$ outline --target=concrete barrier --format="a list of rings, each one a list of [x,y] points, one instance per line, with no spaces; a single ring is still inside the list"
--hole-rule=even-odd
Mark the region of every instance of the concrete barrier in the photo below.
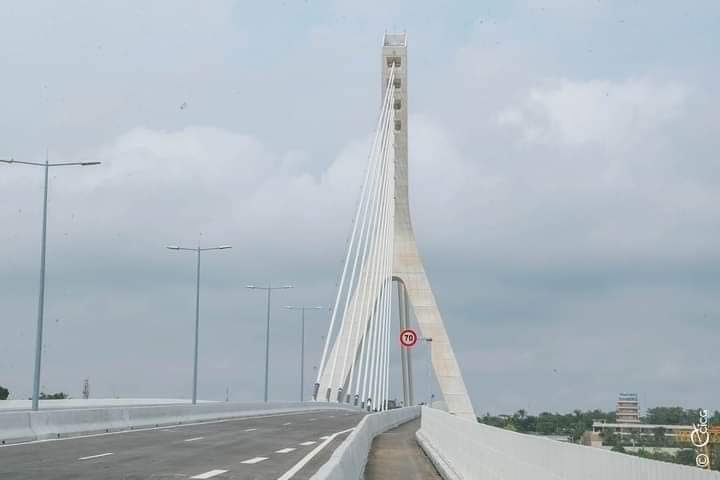
[[[33,440],[35,435],[31,428],[29,416],[23,412],[12,412],[3,414],[0,423],[0,444],[3,444],[12,439],[17,442]]]
[[[200,404],[115,407],[101,408],[0,412],[0,444],[15,443],[25,441],[65,437],[79,434],[109,432],[159,426],[174,425],[223,419],[330,409],[338,409],[359,411],[355,408],[340,404],[310,402],[228,403],[217,402]]]
[[[445,480],[575,480],[579,479],[588,480],[720,480],[720,473],[703,470],[698,468],[645,459],[602,449],[560,442],[553,440],[509,431],[458,418],[439,410],[422,407],[421,429],[416,434],[419,443]]]
[[[334,452],[328,461],[312,476],[310,480],[357,480],[362,478],[372,442],[377,435],[416,418],[420,415],[420,407],[406,407],[368,415],[363,418],[354,430]]]

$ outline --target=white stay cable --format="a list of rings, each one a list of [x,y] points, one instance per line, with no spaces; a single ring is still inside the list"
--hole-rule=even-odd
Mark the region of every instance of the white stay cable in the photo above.
[[[370,310],[369,306],[376,296],[375,279],[377,273],[376,262],[378,254],[377,244],[378,240],[378,231],[381,213],[381,200],[385,195],[385,184],[381,181],[386,175],[386,167],[382,161],[382,156],[378,155],[379,170],[380,176],[378,180],[379,188],[374,190],[375,196],[373,200],[375,207],[372,223],[373,227],[372,239],[366,246],[371,246],[370,251],[362,258],[362,276],[357,285],[352,305],[352,317],[355,321],[355,328],[348,337],[348,345],[351,339],[364,338],[367,331],[369,314]],[[362,347],[360,357],[347,355],[346,359],[352,358],[353,362],[351,365],[348,386],[352,389],[352,383],[358,364],[367,351],[367,342],[362,342]],[[379,153],[385,149],[387,129],[390,122],[390,109],[381,128],[382,133]],[[392,103],[392,96],[388,94],[386,105],[389,107]],[[360,343],[353,343],[354,347]],[[359,389],[355,388],[356,395]],[[360,375],[358,371],[358,380]],[[343,371],[346,367],[344,364]]]
[[[389,245],[389,241],[391,237],[392,226],[390,222],[392,206],[391,200],[388,204],[388,210],[385,222],[383,234],[384,237],[383,242],[385,246],[383,260],[381,269],[383,281],[381,287],[381,296],[378,311],[381,326],[381,340],[380,347],[378,351],[378,362],[374,390],[374,394],[377,398],[379,410],[383,411],[384,397],[383,389],[381,387],[384,377],[382,373],[384,370],[386,352],[385,348],[387,333],[387,304],[390,299],[387,283],[388,254],[390,250]],[[391,170],[390,165],[388,165],[388,178],[389,180]],[[392,182],[389,188],[391,194],[392,186]],[[387,198],[393,198],[390,194]]]
[[[334,328],[338,307],[343,289],[351,252],[353,248],[353,240],[355,237],[358,221],[360,217],[362,208],[362,200],[365,196],[371,171],[372,162],[370,162],[366,170],[361,193],[360,199],[353,224],[353,228],[344,264],[337,296],[323,350],[317,376],[316,383],[319,383],[324,368],[332,332]],[[378,118],[376,131],[370,156],[372,156],[376,148],[384,115],[386,115],[387,106],[389,102],[386,103],[381,110]],[[386,98],[389,91],[391,82],[389,82],[386,92]],[[394,78],[394,65],[390,73]]]
[[[373,402],[373,408],[377,409],[380,405],[379,388],[380,367],[381,367],[383,356],[386,324],[384,303],[386,298],[386,293],[384,278],[381,285],[375,291],[380,293],[374,300],[376,307],[375,313],[378,317],[378,339],[371,368],[371,383],[370,396]],[[393,203],[390,193],[394,179],[389,174],[391,170],[388,158],[390,134],[388,130],[388,142],[384,145],[383,158],[383,162],[386,167],[385,172],[386,191],[382,200],[383,208],[382,243],[386,248],[389,228],[390,226],[388,221]],[[385,258],[382,258],[382,264],[383,268],[378,267],[378,271],[383,277],[385,274]],[[387,252],[387,248],[383,249]]]
[[[384,177],[386,168],[379,157],[377,162],[379,166],[369,198],[370,208],[366,210],[367,222],[366,220],[367,230],[364,240],[364,246],[360,262],[361,269],[360,276],[355,284],[355,289],[346,297],[343,324],[348,322],[349,334],[346,336],[342,367],[340,371],[341,377],[338,382],[338,391],[342,389],[346,379],[348,358],[350,357],[351,342],[359,328],[354,328],[356,324],[365,324],[366,316],[362,312],[358,317],[358,309],[363,312],[363,303],[368,300],[362,295],[367,293],[367,277],[372,274],[372,270],[368,270],[368,252],[371,258],[375,251],[375,245],[377,241],[377,224],[380,207],[377,201],[378,195],[382,196],[385,186],[381,181]],[[390,114],[390,105],[392,98],[388,98],[386,116],[383,128],[385,130],[389,122]],[[358,263],[357,252],[353,268],[353,276]],[[352,351],[352,366],[356,360],[356,351]],[[348,306],[351,300],[350,313],[348,316]],[[334,379],[334,371],[330,378]]]
[[[374,374],[377,361],[377,353],[379,346],[381,325],[379,315],[379,307],[377,304],[378,297],[376,295],[373,300],[371,313],[373,325],[367,368],[364,375],[363,398],[365,401],[369,398],[374,406],[378,400],[372,395],[374,395],[372,388],[374,384]],[[387,193],[378,202],[383,206],[383,210],[386,210]],[[383,159],[386,160],[387,138],[385,136],[383,144]],[[385,131],[385,135],[388,135],[390,125]],[[384,177],[386,184],[388,180],[387,173]],[[384,193],[388,192],[386,188]]]
[[[389,238],[389,247],[387,267],[387,276],[388,300],[386,306],[386,311],[388,326],[386,353],[385,378],[384,399],[385,397],[385,409],[387,409],[387,402],[389,398],[390,351],[391,347],[392,323],[392,278],[394,255],[394,236],[395,214],[394,201],[391,210],[389,222],[392,226]],[[391,172],[390,176],[394,179],[395,171],[395,156],[394,145],[391,145]],[[393,180],[391,190],[392,198],[395,199],[395,183]]]
[[[385,374],[388,358],[388,346],[390,331],[390,311],[389,307],[392,297],[392,279],[388,278],[393,274],[389,271],[392,258],[392,242],[394,239],[393,230],[394,232],[393,215],[394,205],[393,176],[394,156],[389,152],[393,151],[391,143],[388,149],[388,167],[389,171],[388,178],[390,181],[390,190],[388,206],[388,214],[386,220],[387,224],[386,233],[385,260],[383,271],[383,285],[384,291],[383,312],[382,316],[384,321],[385,331],[382,353],[382,361],[380,371],[378,391],[381,393],[378,397],[381,401],[380,407],[381,411],[386,409],[387,394],[385,387]]]
[[[389,206],[387,237],[386,240],[386,254],[384,274],[386,294],[384,303],[385,333],[385,344],[383,362],[381,392],[380,398],[382,399],[381,410],[387,410],[387,403],[389,396],[389,375],[390,343],[392,320],[392,278],[394,242],[394,199],[395,195],[394,182],[395,167],[394,148],[394,142],[391,142],[388,150],[389,159],[388,166],[390,171],[388,177],[391,181],[389,198],[391,199]]]
[[[353,231],[353,238],[357,228],[361,215],[363,219],[358,244],[364,239],[364,231],[367,221],[368,204],[372,196],[372,190],[377,184],[376,179],[378,168],[377,153],[381,133],[390,109],[390,99],[387,97],[378,121],[378,126],[370,155],[370,167],[364,185],[360,204],[356,216],[356,220]],[[362,245],[356,245],[352,270],[345,294],[345,305],[343,309],[343,317],[337,339],[341,338],[344,331],[348,303],[353,293],[353,287],[359,252]],[[331,331],[334,325],[340,300],[342,296],[345,276],[353,251],[351,246],[348,251],[341,283],[341,287],[338,292],[331,322]],[[331,388],[335,381],[335,373],[338,355],[340,355],[340,344],[335,346],[335,353],[329,378]],[[321,360],[317,382],[319,383],[325,364],[329,340],[332,332],[329,331]],[[394,78],[394,67],[389,74]],[[388,96],[389,89],[389,85],[385,96]]]
[[[374,227],[371,252],[366,262],[363,263],[363,280],[358,284],[356,308],[353,314],[359,319],[357,327],[357,335],[365,332],[368,319],[372,314],[379,296],[379,286],[383,272],[381,266],[383,247],[382,235],[385,222],[386,213],[384,204],[389,196],[389,189],[387,179],[389,170],[386,159],[387,137],[391,123],[389,114],[384,127],[383,135],[381,163],[382,180],[383,180],[379,194],[376,199],[377,209],[373,223]],[[357,357],[353,357],[350,375],[351,383],[355,370]],[[359,383],[355,390],[355,394],[359,389]]]

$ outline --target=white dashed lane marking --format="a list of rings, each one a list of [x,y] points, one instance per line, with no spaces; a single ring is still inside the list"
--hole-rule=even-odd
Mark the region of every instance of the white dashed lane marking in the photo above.
[[[6,444],[0,444],[0,448],[4,448],[19,447],[25,445],[65,441],[71,441],[81,439],[130,434],[136,434],[142,432],[155,431],[159,430],[174,431],[170,429],[185,428],[200,425],[206,425],[227,423],[236,422],[247,422],[249,418],[234,418],[229,419],[195,422],[169,427],[158,427],[138,428],[130,430],[121,430],[113,432],[109,432],[80,435],[76,435],[67,437],[36,440]],[[282,414],[270,414],[252,417],[255,420],[265,418],[285,417],[299,414],[280,413]],[[248,429],[251,431],[256,429]]]
[[[245,429],[244,432],[250,432],[258,430],[255,428],[248,428],[250,429]]]
[[[312,445],[318,442],[314,441],[307,441],[299,444],[299,445],[303,446],[307,446]]]
[[[285,422],[287,423],[283,423],[282,426],[287,426],[293,424],[290,422]]]
[[[332,434],[325,440],[311,451],[289,470],[276,480],[289,480],[293,478],[298,471],[299,471],[315,456],[328,444],[337,436],[354,430],[354,427],[346,430]],[[312,444],[316,442],[308,442]]]
[[[227,472],[229,470],[222,470],[216,469],[201,474],[190,477],[192,479],[205,480]]]
[[[268,459],[268,457],[256,457],[249,459],[241,462],[241,463],[246,464],[253,464],[261,462]]]
[[[274,453],[288,453],[293,451],[297,449],[293,448],[284,448],[279,450],[278,450]]]
[[[191,442],[204,439],[204,437],[200,436],[202,437],[195,437],[183,440],[186,442]]]
[[[77,460],[87,460],[92,459],[113,455],[113,453],[102,453],[104,454],[100,454],[83,457],[82,457]]]

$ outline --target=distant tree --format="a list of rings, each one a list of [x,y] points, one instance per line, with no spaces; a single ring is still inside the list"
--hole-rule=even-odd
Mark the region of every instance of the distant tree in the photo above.
[[[691,409],[684,409],[681,407],[655,407],[648,409],[646,417],[644,419],[646,423],[665,425],[687,425],[698,421],[698,411]]]
[[[504,427],[506,423],[506,420],[502,418],[497,416],[493,416],[488,412],[482,418],[478,417],[478,421],[481,423],[501,428],[505,428]]]
[[[716,410],[715,410],[712,416],[709,420],[709,423],[712,425],[720,425],[720,411]]]
[[[654,439],[657,445],[662,446],[664,446],[666,442],[666,435],[665,437],[666,430],[664,427],[660,426],[661,427],[656,427],[653,431]]]
[[[685,465],[696,465],[696,458],[697,452],[692,449],[683,449],[678,451],[675,457],[677,463]]]
[[[518,431],[523,432],[537,432],[537,416],[527,416],[523,419],[517,421]]]
[[[536,425],[537,432],[546,435],[550,435],[556,432],[557,428],[557,420],[554,415],[548,412],[544,412],[539,415]]]
[[[524,409],[520,409],[511,416],[493,416],[488,412],[482,417],[478,417],[478,422],[502,428],[507,428],[509,423],[513,424],[512,428],[521,433],[537,433],[546,435],[555,434],[567,435],[568,439],[572,441],[578,441],[582,436],[583,432],[591,430],[593,421],[603,421],[612,423],[615,417],[614,412],[604,412],[598,409],[584,412],[578,409],[566,414],[543,412],[539,416],[529,415]]]
[[[514,431],[518,431],[517,427],[515,425],[511,420],[509,423],[508,421],[504,427],[505,430]]]
[[[7,388],[0,386],[0,400],[7,400],[7,399],[9,395],[9,391]]]
[[[619,444],[618,439],[618,437],[612,429],[607,429],[600,433],[601,437],[602,436],[604,446],[605,445],[611,445],[615,446]]]
[[[67,393],[61,392],[51,394],[47,394],[43,392],[41,392],[39,398],[43,400],[65,399],[69,398],[68,397]]]
[[[582,422],[578,422],[573,429],[570,434],[568,438],[571,443],[577,443],[582,439],[583,433],[587,430],[585,426]]]

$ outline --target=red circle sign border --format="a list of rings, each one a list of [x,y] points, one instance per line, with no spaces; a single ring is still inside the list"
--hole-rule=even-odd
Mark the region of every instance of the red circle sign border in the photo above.
[[[400,342],[402,346],[407,347],[412,347],[417,343],[418,337],[416,332],[412,329],[404,329],[400,334]],[[406,343],[403,338],[405,334],[410,333],[412,334],[414,339],[413,339],[412,343]]]

